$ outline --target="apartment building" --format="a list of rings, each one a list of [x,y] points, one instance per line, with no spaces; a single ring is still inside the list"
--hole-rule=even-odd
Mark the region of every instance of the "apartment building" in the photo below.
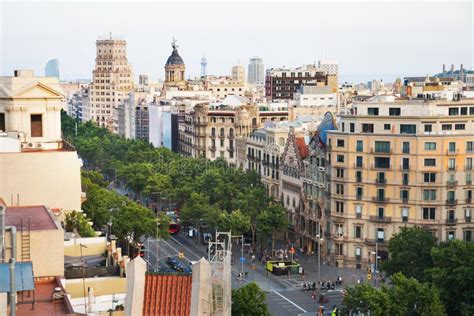
[[[286,108],[277,108],[257,106],[256,104],[250,104],[249,100],[244,97],[231,96],[220,102],[196,104],[183,114],[184,118],[179,124],[179,150],[182,154],[194,157],[204,157],[213,160],[217,158],[223,158],[230,163],[235,164],[237,159],[236,139],[243,137],[247,137],[251,132],[260,127],[267,121],[282,121],[288,119],[288,112]]]
[[[84,116],[94,121],[101,127],[107,127],[110,131],[117,132],[117,125],[114,126],[114,109],[128,97],[128,93],[133,89],[133,74],[131,65],[128,62],[126,54],[126,40],[111,36],[102,38],[96,41],[96,59],[95,68],[93,71],[93,79],[90,88],[88,111]]]
[[[271,100],[278,99],[292,99],[300,86],[305,85],[310,82],[314,85],[320,87],[329,86],[332,93],[337,93],[338,87],[337,74],[333,73],[329,73],[324,70],[319,68],[314,65],[307,65],[297,68],[280,68],[267,70],[265,81],[265,94],[267,98]]]
[[[221,101],[231,95],[244,97],[247,91],[247,85],[244,80],[225,77],[207,77],[204,83],[204,89],[211,92],[213,97]],[[239,74],[236,69],[236,73],[237,72],[236,76],[240,75]],[[234,68],[232,71],[234,76]]]
[[[328,131],[329,160],[330,164],[331,223],[330,236],[333,244],[330,250],[332,261],[339,266],[363,268],[375,261],[374,251],[378,248],[378,255],[383,261],[388,257],[387,242],[401,227],[417,225],[425,228],[440,240],[460,239],[467,241],[473,241],[474,226],[471,222],[472,214],[472,196],[474,188],[472,184],[474,149],[474,99],[461,99],[460,101],[406,100],[387,102],[371,101],[354,103],[352,113],[340,115],[339,130]]]

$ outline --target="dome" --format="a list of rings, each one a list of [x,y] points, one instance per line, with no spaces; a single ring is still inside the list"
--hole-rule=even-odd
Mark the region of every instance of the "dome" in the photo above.
[[[179,54],[176,48],[173,48],[173,52],[172,53],[167,60],[166,65],[177,65],[184,64],[184,62],[182,58]]]

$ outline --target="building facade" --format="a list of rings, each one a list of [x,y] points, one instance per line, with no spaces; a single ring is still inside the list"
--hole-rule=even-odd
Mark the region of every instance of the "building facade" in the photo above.
[[[330,250],[333,262],[339,266],[363,268],[375,262],[375,248],[382,261],[388,257],[387,242],[401,227],[417,225],[426,228],[439,240],[462,239],[471,242],[474,229],[472,222],[472,196],[474,188],[472,184],[474,149],[474,100],[448,101],[405,100],[389,102],[355,102],[352,114],[341,115],[339,131],[328,131],[331,204],[330,212],[331,220],[330,236],[333,244]]]
[[[114,110],[128,97],[128,93],[134,89],[132,66],[128,63],[126,52],[126,40],[110,37],[96,40],[96,59],[95,68],[93,71],[93,79],[90,88],[88,108],[88,113],[84,116],[95,122],[102,127],[106,127],[113,132],[117,133],[117,125],[114,126]]]
[[[247,80],[249,84],[256,85],[264,85],[265,81],[265,73],[263,61],[260,57],[252,57],[254,58],[250,58],[248,66],[248,75]]]
[[[167,60],[165,67],[165,82],[163,88],[165,90],[187,90],[187,83],[185,77],[185,71],[186,67],[182,58],[178,52],[178,46],[175,39],[173,39],[172,44],[172,53]]]
[[[331,93],[337,93],[338,90],[337,75],[328,73],[325,71],[313,65],[307,65],[299,68],[287,68],[271,69],[267,70],[265,81],[265,94],[267,98],[271,100],[278,99],[292,99],[300,86],[310,84],[320,87],[329,86]]]

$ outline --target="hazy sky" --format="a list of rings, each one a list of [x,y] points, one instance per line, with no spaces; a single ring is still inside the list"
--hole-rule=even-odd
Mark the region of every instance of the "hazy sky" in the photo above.
[[[151,79],[164,78],[163,66],[172,50],[170,44],[172,35],[178,40],[180,54],[186,63],[188,77],[200,74],[200,59],[204,55],[208,58],[208,74],[226,75],[237,61],[246,66],[251,56],[262,56],[266,68],[307,64],[322,59],[333,59],[339,61],[341,80],[358,81],[378,78],[391,79],[398,75],[423,75],[440,71],[442,64],[464,64],[465,68],[472,68],[474,63],[473,30],[473,5],[471,1],[459,2],[375,2],[253,3],[195,3],[77,2],[46,2],[24,3],[1,1],[0,6],[0,75],[10,75],[13,69],[29,68],[42,75],[48,59],[56,58],[60,60],[61,79],[90,78],[95,58],[95,41],[99,36],[110,32],[124,37],[128,43],[128,58],[136,74],[147,73]]]

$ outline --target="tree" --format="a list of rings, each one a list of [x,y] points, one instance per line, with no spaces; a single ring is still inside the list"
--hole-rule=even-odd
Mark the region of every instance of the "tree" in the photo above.
[[[65,222],[65,230],[68,232],[73,232],[75,229],[80,236],[81,237],[95,237],[95,232],[83,214],[74,210],[66,213]]]
[[[474,280],[474,243],[455,240],[442,243],[431,251],[434,267],[426,271],[428,281],[429,280],[440,289],[441,297],[445,305],[449,315],[474,315],[474,292],[473,288]]]
[[[391,277],[392,284],[388,287],[383,285],[380,290],[367,283],[359,284],[354,287],[348,289],[343,301],[345,308],[345,315],[350,311],[355,312],[370,313],[370,315],[384,315],[403,316],[407,315],[432,316],[441,316],[445,315],[444,307],[440,299],[439,293],[437,289],[425,283],[421,283],[414,278],[406,278],[402,273],[396,273]]]
[[[241,235],[247,232],[250,228],[250,221],[249,216],[244,214],[240,210],[236,210],[230,213],[223,211],[220,216],[220,223],[219,228],[225,231],[231,231],[233,235]]]
[[[389,315],[397,315],[402,316],[409,315],[432,316],[441,316],[445,315],[445,309],[443,304],[441,301],[438,289],[426,283],[421,283],[414,278],[407,278],[401,273],[396,273],[391,278],[391,286],[387,291],[389,296],[390,306],[390,310]]]
[[[369,284],[363,283],[347,289],[347,292],[343,299],[343,303],[346,310],[347,308],[346,314],[348,311],[359,312],[366,314],[370,311],[370,315],[379,316],[383,316],[388,315],[389,307],[389,298],[388,294],[384,291],[378,290]]]
[[[288,219],[286,211],[284,207],[280,204],[272,203],[262,212],[261,212],[257,218],[257,228],[260,233],[267,236],[271,237],[272,243],[272,250],[273,252],[275,240],[277,235],[286,230],[288,226]]]
[[[265,293],[261,290],[255,282],[252,282],[238,289],[232,290],[232,316],[270,316],[266,302],[266,297]]]
[[[185,222],[189,222],[193,224],[195,228],[197,228],[200,233],[200,224],[201,220],[205,218],[207,213],[211,208],[208,197],[202,193],[193,192],[190,197],[189,201],[186,201],[183,207],[180,212],[181,219]],[[198,238],[195,240],[199,241],[200,237],[198,233]]]
[[[405,276],[415,278],[421,281],[424,281],[424,271],[434,265],[431,256],[431,249],[435,246],[436,240],[432,234],[422,228],[416,227],[409,228],[403,227],[400,232],[394,235],[388,242],[388,246],[390,257],[382,267],[385,272],[389,275],[392,275],[398,272],[402,272]]]

